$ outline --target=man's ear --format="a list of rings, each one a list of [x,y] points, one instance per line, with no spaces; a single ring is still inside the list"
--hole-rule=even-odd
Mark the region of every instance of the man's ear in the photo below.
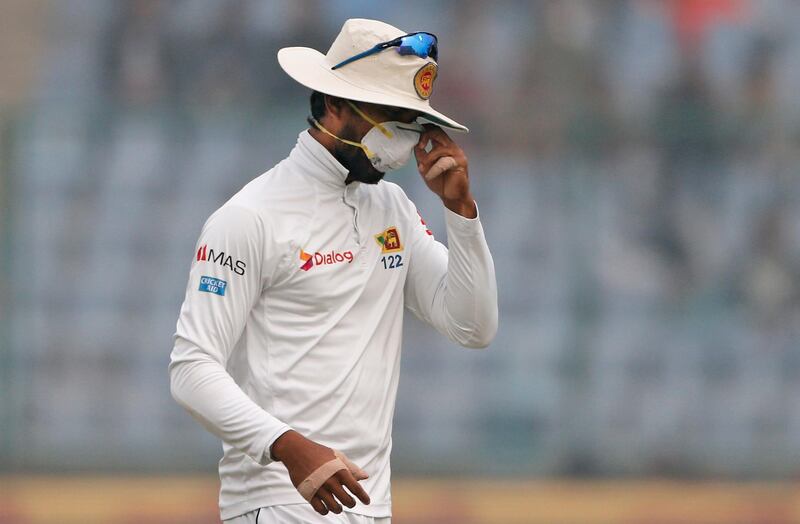
[[[331,116],[337,120],[342,120],[346,105],[343,99],[326,94],[324,97],[325,102],[326,114]]]

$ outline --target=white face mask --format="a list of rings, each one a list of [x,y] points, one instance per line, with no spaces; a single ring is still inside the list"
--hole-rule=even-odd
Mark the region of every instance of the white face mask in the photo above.
[[[424,130],[423,126],[415,122],[411,123],[406,123],[394,121],[378,123],[365,114],[353,104],[348,101],[355,112],[373,125],[360,142],[356,142],[340,138],[327,130],[317,120],[311,119],[317,128],[332,137],[342,142],[362,149],[375,169],[382,173],[400,168],[407,163],[415,146],[419,141],[420,135]]]
[[[373,127],[361,140],[368,158],[376,170],[383,173],[400,168],[407,163],[424,129],[419,123],[405,123],[392,121],[381,123],[383,127],[391,133],[390,138],[377,127]]]

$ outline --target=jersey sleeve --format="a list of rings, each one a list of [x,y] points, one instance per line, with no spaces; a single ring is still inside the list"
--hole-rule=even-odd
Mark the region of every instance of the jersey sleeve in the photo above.
[[[225,205],[212,216],[203,227],[192,264],[184,302],[179,315],[169,369],[172,396],[213,434],[264,466],[271,461],[270,445],[290,427],[265,411],[245,394],[226,370],[228,360],[243,331],[251,309],[270,280],[272,267],[277,263],[266,258],[268,235],[261,218],[248,209]]]
[[[469,219],[444,208],[449,249],[435,239],[414,208],[412,213],[409,268],[404,292],[406,307],[418,317],[455,342],[466,347],[480,348],[488,346],[496,334],[498,322],[497,292],[494,265],[479,218]]]

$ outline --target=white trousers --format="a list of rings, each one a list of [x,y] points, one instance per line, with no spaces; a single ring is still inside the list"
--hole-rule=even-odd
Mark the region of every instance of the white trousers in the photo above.
[[[310,504],[293,504],[265,507],[224,521],[225,524],[391,524],[391,517],[378,518],[361,515],[344,511],[338,515],[331,512],[324,516],[316,512]]]

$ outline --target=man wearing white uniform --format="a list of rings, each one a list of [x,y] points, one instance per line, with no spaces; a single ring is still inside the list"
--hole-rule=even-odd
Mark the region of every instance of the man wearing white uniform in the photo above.
[[[440,126],[466,132],[466,128],[431,108],[428,101],[437,72],[437,39],[430,33],[406,33],[379,21],[348,20],[326,55],[307,48],[283,48],[278,55],[281,66],[293,79],[312,89],[310,129],[302,132],[288,157],[243,188],[210,217],[202,229],[178,323],[170,366],[172,396],[223,443],[224,455],[219,465],[221,518],[229,522],[389,522],[391,428],[397,388],[404,306],[455,342],[468,347],[486,347],[496,334],[498,313],[494,269],[469,185],[467,158]],[[385,172],[403,165],[413,152],[424,182],[443,201],[449,250],[434,239],[401,187],[381,180]]]

